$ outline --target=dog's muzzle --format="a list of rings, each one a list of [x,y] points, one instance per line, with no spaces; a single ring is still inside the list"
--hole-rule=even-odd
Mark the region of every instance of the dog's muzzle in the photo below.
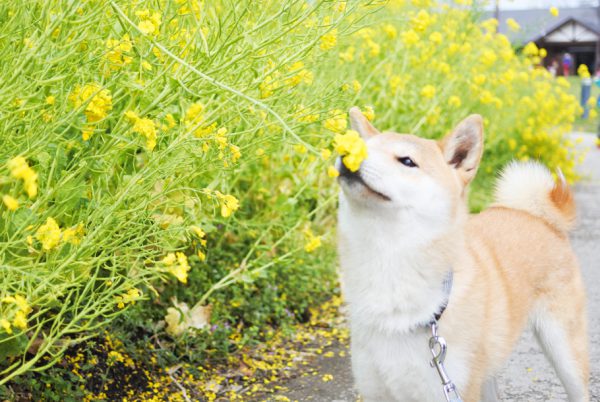
[[[355,172],[353,172],[347,168],[339,157],[336,161],[336,167],[339,173],[338,180],[343,180],[350,184],[351,183],[357,183],[361,185],[365,188],[371,193],[384,200],[385,201],[391,201],[390,197],[374,189],[366,183],[361,174],[360,169]]]

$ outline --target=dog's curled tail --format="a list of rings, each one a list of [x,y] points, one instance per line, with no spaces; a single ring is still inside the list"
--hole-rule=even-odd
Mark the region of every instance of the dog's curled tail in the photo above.
[[[537,162],[513,162],[504,168],[497,182],[495,191],[496,205],[525,211],[544,220],[559,230],[565,232],[573,228],[576,216],[576,209],[573,195],[561,171],[557,170],[557,180],[555,181],[550,171],[543,165]]]

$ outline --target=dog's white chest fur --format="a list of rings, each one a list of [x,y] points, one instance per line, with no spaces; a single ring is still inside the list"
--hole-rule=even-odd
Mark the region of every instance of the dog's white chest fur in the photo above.
[[[436,371],[429,364],[431,357],[428,347],[428,332],[424,329],[415,331],[410,334],[398,336],[376,332],[363,328],[357,328],[353,330],[352,347],[352,359],[357,385],[365,395],[366,400],[391,401],[438,402],[444,399],[441,383]]]
[[[449,268],[447,263],[436,258],[421,248],[437,233],[429,226],[427,233],[394,231],[393,226],[370,218],[368,222],[363,222],[355,214],[350,220],[344,215],[350,213],[342,199],[340,206],[339,228],[340,232],[340,260],[342,268],[342,282],[344,295],[349,307],[351,331],[353,368],[357,385],[367,400],[394,401],[443,401],[442,385],[436,371],[429,364],[432,358],[428,343],[430,335],[427,323],[448,297],[442,284]],[[452,354],[453,362],[447,366],[454,373],[453,380],[462,384],[467,377],[459,352],[455,349]]]

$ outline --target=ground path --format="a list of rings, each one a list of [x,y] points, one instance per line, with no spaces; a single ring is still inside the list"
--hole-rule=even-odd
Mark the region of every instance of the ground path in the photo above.
[[[588,178],[576,186],[576,199],[578,204],[579,224],[571,236],[573,247],[580,260],[589,300],[589,329],[591,340],[590,356],[591,368],[591,401],[600,401],[600,149],[595,147],[595,136],[587,134],[572,134],[583,139],[581,146],[588,148],[589,152],[580,172]],[[502,401],[518,402],[541,401],[566,401],[565,393],[558,379],[535,342],[531,333],[527,332],[523,336],[498,380],[499,387]],[[284,384],[288,390],[279,394],[295,401],[344,402],[356,401],[357,395],[353,388],[348,354],[342,357],[337,354],[332,358],[319,358],[310,365],[319,373],[330,373],[333,378],[325,383],[321,375],[299,376]],[[338,350],[346,349],[346,345],[337,345]]]

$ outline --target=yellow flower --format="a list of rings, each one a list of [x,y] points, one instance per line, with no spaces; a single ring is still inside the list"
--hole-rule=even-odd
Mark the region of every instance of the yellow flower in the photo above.
[[[328,160],[331,156],[331,151],[328,149],[325,148],[321,150],[321,158],[324,160]]]
[[[517,21],[512,18],[508,18],[506,21],[506,23],[510,30],[516,32],[520,30],[520,26]]]
[[[329,114],[331,117],[323,121],[323,126],[327,129],[334,132],[340,133],[344,131],[347,127],[347,122],[346,113],[339,109],[335,109],[329,112]]]
[[[172,114],[171,115],[170,113],[166,115],[165,118],[167,121],[168,128],[172,128],[176,126],[176,121]]]
[[[366,106],[364,110],[363,112],[362,110],[363,115],[370,121],[373,121],[375,117],[375,113],[373,107],[371,106]]]
[[[52,249],[56,247],[60,242],[61,236],[61,231],[59,226],[53,218],[48,217],[46,223],[38,228],[36,232],[36,237],[42,244],[43,249],[47,251]]]
[[[354,61],[354,57],[355,49],[353,46],[349,46],[345,52],[340,52],[339,55],[340,59],[345,62],[349,63],[353,61]]]
[[[77,226],[65,229],[62,234],[62,241],[75,245],[79,244],[84,234],[84,227],[82,223],[77,225]]]
[[[588,78],[590,77],[590,73],[588,68],[586,64],[580,64],[577,70],[578,75],[583,78]]]
[[[356,131],[352,130],[348,130],[345,135],[337,134],[334,139],[334,145],[335,149],[342,157],[342,161],[347,168],[351,171],[354,172],[358,170],[362,162],[367,156],[367,148],[365,143]]]
[[[4,329],[7,334],[12,334],[12,331],[10,322],[6,319],[2,318],[1,320],[0,318],[0,326]]]
[[[19,206],[18,200],[13,197],[9,195],[3,195],[2,200],[6,207],[11,211],[12,211],[16,210]]]
[[[203,239],[204,238],[206,234],[199,226],[194,225],[189,228],[196,234],[196,236],[201,239]]]
[[[427,86],[423,87],[420,93],[424,98],[432,98],[435,96],[436,90],[434,86],[432,85],[425,85]]]
[[[550,14],[555,17],[558,17],[559,13],[559,11],[557,7],[553,6],[549,9]]]
[[[45,100],[48,105],[54,105],[55,103],[55,97],[53,96],[47,96]]]
[[[441,44],[443,40],[443,38],[442,34],[436,31],[430,34],[429,39],[432,42],[436,44]]]
[[[197,102],[191,105],[186,112],[183,120],[187,127],[193,127],[198,125],[204,121],[204,104]]]
[[[120,295],[115,296],[115,300],[117,301],[117,306],[119,309],[123,309],[127,303],[133,304],[141,297],[141,293],[138,289],[134,288],[127,290],[127,293]]]
[[[131,51],[133,46],[128,34],[125,34],[121,40],[115,39],[108,39],[106,42],[106,46],[108,50],[105,57],[108,62],[108,69],[107,73],[118,70],[124,66],[131,63],[133,60],[131,56],[124,54],[127,52]]]
[[[454,108],[457,108],[461,106],[461,99],[457,96],[450,96],[448,100],[448,105]]]
[[[141,135],[146,138],[146,147],[150,152],[155,148],[156,144],[157,136],[157,132],[156,125],[152,119],[146,118],[140,118],[135,112],[131,111],[127,111],[125,115],[128,119],[134,123],[132,131]]]
[[[161,22],[161,15],[157,12],[152,12],[152,13],[148,10],[139,10],[141,11],[136,11],[136,15],[140,18],[140,22],[138,24],[138,28],[143,34],[148,35],[158,35]]]
[[[23,330],[27,329],[27,318],[24,312],[22,311],[17,311],[13,320],[13,325],[18,328]]]
[[[170,253],[162,259],[162,263],[167,267],[167,271],[176,277],[179,281],[183,283],[187,283],[187,278],[190,267],[187,258],[185,254],[180,252],[175,253]]]
[[[339,176],[339,173],[337,169],[333,166],[329,166],[327,170],[328,177],[335,178]]]
[[[314,235],[311,230],[305,230],[305,234],[308,240],[304,247],[305,251],[309,253],[312,252],[321,246],[321,237],[319,236],[314,236]]]
[[[84,103],[86,105],[84,110],[88,123],[92,123],[97,122],[105,118],[110,110],[112,110],[112,98],[109,90],[103,89],[100,85],[93,83],[82,86],[77,85],[73,91],[69,96],[69,99],[73,104],[75,108],[80,108]]]
[[[337,29],[333,29],[322,36],[321,35],[320,42],[320,48],[321,50],[326,51],[331,49],[336,46],[337,42]]]
[[[389,39],[395,39],[397,36],[397,31],[395,27],[393,25],[389,24],[385,24],[383,27],[383,29]]]
[[[408,47],[409,47],[418,43],[420,39],[418,35],[414,30],[410,29],[400,34],[401,41]]]
[[[324,374],[326,375],[323,375],[322,379],[324,382],[328,382],[332,380],[333,380],[333,375],[329,374]]]
[[[530,42],[526,44],[526,45],[523,49],[523,54],[530,57],[536,56],[539,54],[539,50],[536,44],[532,42]]]
[[[36,197],[38,189],[37,184],[38,174],[30,167],[24,157],[20,156],[12,159],[8,161],[7,166],[9,168],[12,177],[23,180],[24,188],[30,198]]]
[[[239,202],[237,198],[231,195],[225,195],[217,191],[216,194],[221,203],[221,216],[225,218],[229,217],[234,212],[239,208]]]

